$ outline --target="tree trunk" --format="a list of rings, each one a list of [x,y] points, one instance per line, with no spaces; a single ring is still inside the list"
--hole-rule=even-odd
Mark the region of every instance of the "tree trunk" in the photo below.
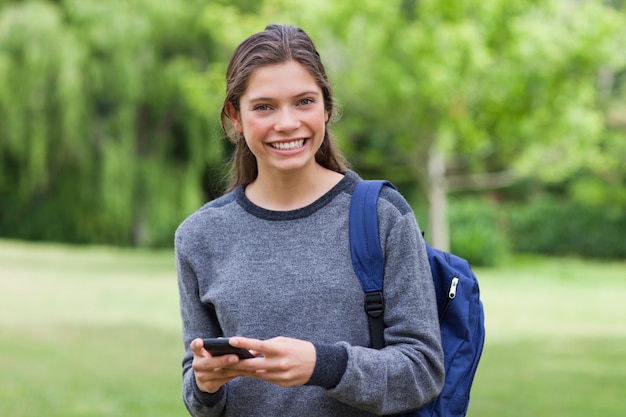
[[[429,185],[429,228],[426,238],[432,246],[445,251],[450,251],[449,234],[447,212],[447,195],[446,172],[445,155],[433,145],[429,153],[428,165]]]

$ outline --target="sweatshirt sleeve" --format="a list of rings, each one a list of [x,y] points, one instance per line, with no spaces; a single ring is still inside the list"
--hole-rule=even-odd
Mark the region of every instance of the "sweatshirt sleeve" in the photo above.
[[[187,239],[193,240],[188,236],[184,236],[184,232],[180,229],[176,232],[175,251],[179,293],[185,353],[182,362],[182,393],[183,401],[190,415],[194,417],[222,416],[226,402],[227,385],[213,394],[202,392],[197,386],[192,365],[193,355],[189,347],[192,340],[199,335],[206,337],[217,337],[219,332],[219,326],[216,321],[200,300],[198,282],[193,268],[185,254],[186,245],[190,244]]]
[[[421,407],[435,397],[441,390],[444,379],[444,366],[434,288],[423,239],[412,211],[408,207],[404,213],[393,212],[393,208],[381,209],[381,205],[394,206],[379,198],[378,208],[381,245],[385,256],[384,287],[385,310],[384,315],[385,330],[384,334],[386,346],[380,350],[357,346],[347,346],[348,360],[345,372],[336,387],[328,391],[333,397],[354,407],[381,415],[392,414]]]

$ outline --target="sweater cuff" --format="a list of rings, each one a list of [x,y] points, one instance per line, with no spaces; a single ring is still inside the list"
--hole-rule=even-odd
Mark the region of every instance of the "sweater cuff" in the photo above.
[[[348,360],[348,356],[347,349],[343,346],[336,344],[321,344],[313,343],[316,350],[316,361],[312,376],[306,385],[319,386],[326,389],[331,389],[336,387],[346,371]]]
[[[220,389],[214,393],[208,393],[200,390],[194,379],[193,381],[193,395],[196,401],[206,407],[211,407],[215,405],[223,398],[224,394],[224,387],[220,387]]]

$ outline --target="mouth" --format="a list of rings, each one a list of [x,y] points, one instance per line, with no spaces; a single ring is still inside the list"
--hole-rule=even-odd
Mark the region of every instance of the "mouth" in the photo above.
[[[306,140],[304,139],[296,139],[298,140],[294,140],[283,142],[275,142],[268,144],[273,148],[279,150],[292,150],[297,149],[303,147]]]

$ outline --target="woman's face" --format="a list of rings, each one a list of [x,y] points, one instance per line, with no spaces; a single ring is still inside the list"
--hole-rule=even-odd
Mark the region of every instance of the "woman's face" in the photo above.
[[[299,170],[314,166],[316,153],[323,141],[328,114],[325,109],[322,91],[311,74],[300,64],[294,61],[261,67],[254,71],[249,80],[247,89],[240,99],[238,112],[231,107],[228,112],[230,120],[237,131],[243,134],[248,146],[257,159],[259,176],[265,173],[274,174]]]

